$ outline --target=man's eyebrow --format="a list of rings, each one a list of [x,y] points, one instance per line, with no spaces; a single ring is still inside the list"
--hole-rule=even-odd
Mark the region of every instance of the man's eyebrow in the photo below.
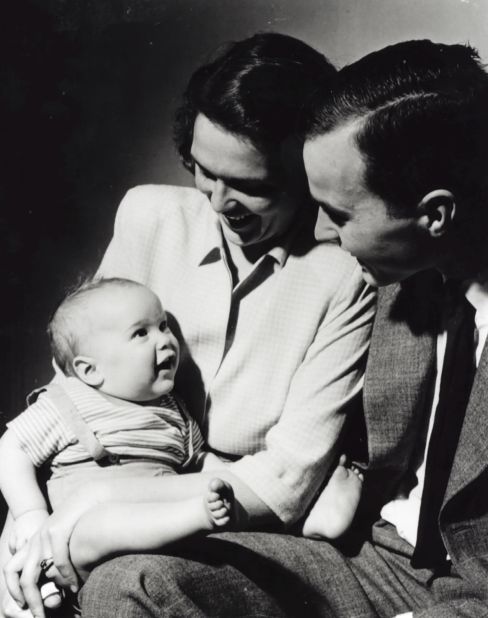
[[[325,210],[335,210],[329,203],[319,200],[311,196],[312,200],[312,201],[316,206]]]
[[[339,216],[346,216],[347,212],[330,204],[327,202],[322,201],[315,199],[312,195],[312,201],[315,205],[324,210],[327,212],[330,212]]]

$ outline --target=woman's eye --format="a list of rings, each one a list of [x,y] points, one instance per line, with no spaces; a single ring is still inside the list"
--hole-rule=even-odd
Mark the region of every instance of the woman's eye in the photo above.
[[[205,178],[211,180],[215,180],[216,178],[214,175],[200,165],[198,163],[194,162],[194,168],[195,172],[196,172]]]
[[[251,197],[262,198],[269,198],[277,193],[277,189],[275,185],[268,183],[256,183],[242,182],[235,180],[230,183],[230,185],[232,188]]]
[[[245,191],[249,196],[253,197],[268,198],[273,196],[276,192],[276,187],[272,185],[265,184],[252,187],[248,187]]]
[[[140,338],[145,336],[149,333],[148,332],[146,328],[138,328],[133,334],[133,338]]]
[[[159,330],[162,332],[164,332],[168,327],[167,321],[162,321],[159,326]]]

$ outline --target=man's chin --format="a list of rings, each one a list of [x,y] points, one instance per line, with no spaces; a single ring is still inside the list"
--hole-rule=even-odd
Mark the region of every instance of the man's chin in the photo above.
[[[365,264],[360,264],[362,271],[362,275],[365,282],[374,287],[383,287],[401,281],[404,277],[398,274],[381,272],[382,271],[373,271],[368,268],[363,265]]]

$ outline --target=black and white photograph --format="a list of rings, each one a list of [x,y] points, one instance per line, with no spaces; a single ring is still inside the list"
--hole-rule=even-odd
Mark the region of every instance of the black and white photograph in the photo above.
[[[488,14],[488,0],[12,0],[3,4],[0,25],[1,126],[0,221],[3,273],[0,339],[0,618],[481,618],[488,615]]]

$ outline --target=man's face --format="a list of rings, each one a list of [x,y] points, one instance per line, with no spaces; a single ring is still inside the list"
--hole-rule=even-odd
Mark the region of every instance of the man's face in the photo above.
[[[380,286],[402,280],[418,271],[431,266],[431,261],[428,257],[429,239],[416,216],[393,217],[388,213],[387,204],[367,189],[364,182],[365,164],[354,140],[356,125],[351,123],[306,142],[304,149],[304,162],[312,197],[320,207],[315,232],[316,239],[323,241],[337,239],[343,248],[356,258],[362,267],[364,280],[373,285]]]
[[[209,198],[211,206],[218,216],[227,241],[240,246],[258,245],[283,235],[290,229],[300,206],[299,202],[286,192],[270,157],[260,151],[248,139],[234,135],[213,123],[200,113],[195,122],[191,153],[195,168],[195,186]]]

